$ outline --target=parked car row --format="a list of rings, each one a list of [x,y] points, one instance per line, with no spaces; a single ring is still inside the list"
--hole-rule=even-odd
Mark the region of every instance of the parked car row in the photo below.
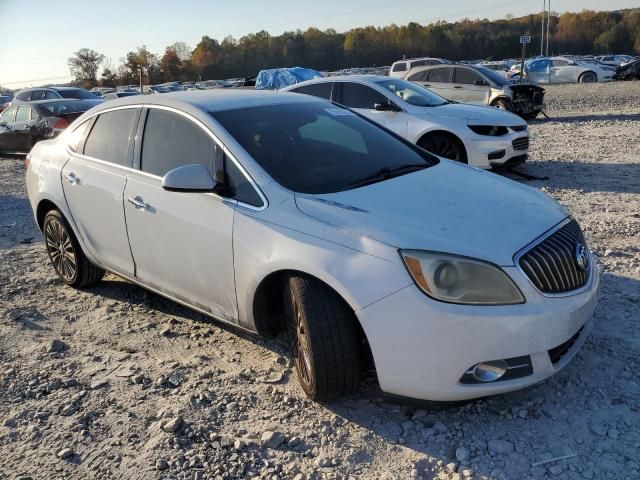
[[[454,402],[528,387],[562,370],[577,353],[589,334],[599,289],[599,272],[580,227],[567,210],[538,190],[436,156],[413,144],[433,118],[448,118],[453,128],[470,133],[465,143],[490,144],[486,137],[496,137],[495,149],[510,149],[500,138],[526,139],[526,124],[517,116],[494,109],[450,103],[424,88],[398,78],[366,76],[312,80],[295,88],[308,94],[221,89],[125,98],[102,103],[76,119],[61,136],[37,143],[27,158],[26,184],[30,203],[54,271],[65,284],[79,289],[97,283],[107,271],[214,318],[269,338],[287,332],[300,385],[311,399],[322,402],[355,391],[371,358],[382,391],[391,397]],[[18,106],[11,115],[34,108],[30,104]]]

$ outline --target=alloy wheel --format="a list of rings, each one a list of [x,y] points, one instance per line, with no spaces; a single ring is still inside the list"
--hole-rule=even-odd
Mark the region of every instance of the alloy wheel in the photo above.
[[[295,333],[296,337],[294,343],[294,359],[300,382],[305,391],[310,389],[312,385],[311,375],[312,376],[311,354],[308,333],[303,319],[301,310],[295,298],[292,299],[293,312],[295,317],[296,331]]]
[[[77,261],[74,247],[70,237],[63,224],[58,219],[52,219],[47,222],[45,230],[45,237],[46,247],[50,258],[57,273],[67,282],[72,282],[76,275],[77,267]]]
[[[460,161],[462,160],[460,150],[456,144],[450,141],[442,139],[444,140],[437,140],[429,143],[427,149],[436,155],[449,159],[449,160]]]

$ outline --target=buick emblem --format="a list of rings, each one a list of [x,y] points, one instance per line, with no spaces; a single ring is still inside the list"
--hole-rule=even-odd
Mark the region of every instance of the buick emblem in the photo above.
[[[576,244],[575,251],[575,259],[577,265],[581,271],[586,272],[589,266],[589,260],[588,256],[587,249],[583,244]]]

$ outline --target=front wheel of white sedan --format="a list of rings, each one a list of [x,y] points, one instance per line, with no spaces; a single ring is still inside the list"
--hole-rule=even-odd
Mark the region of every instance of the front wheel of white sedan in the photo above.
[[[594,83],[598,81],[597,75],[593,72],[588,71],[580,75],[579,79],[579,83]]]
[[[361,341],[353,314],[339,297],[326,285],[310,277],[294,275],[290,277],[286,283],[284,292],[285,312],[294,361],[301,386],[309,398],[315,401],[325,402],[339,396],[353,392],[359,384],[361,367]]]
[[[426,135],[419,140],[418,146],[438,156],[451,160],[463,163],[467,163],[467,159],[465,147],[460,140],[453,135],[445,132],[434,132]]]
[[[52,210],[46,214],[43,224],[43,232],[47,251],[53,267],[57,274],[67,285],[77,288],[83,288],[97,283],[104,275],[104,270],[92,264],[85,256],[70,226],[59,210]]]

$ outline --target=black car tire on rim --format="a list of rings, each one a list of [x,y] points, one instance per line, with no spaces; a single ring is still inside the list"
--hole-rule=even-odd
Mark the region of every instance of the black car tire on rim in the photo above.
[[[418,143],[418,146],[438,156],[463,163],[467,163],[467,157],[465,148],[461,141],[457,139],[454,135],[443,132],[435,132],[424,136]]]
[[[300,384],[309,398],[316,401],[325,402],[339,396],[353,392],[359,384],[361,367],[361,339],[353,313],[337,294],[324,284],[310,277],[294,275],[288,278],[284,290],[285,313],[293,357]]]
[[[588,71],[580,75],[578,82],[581,83],[595,83],[598,81],[597,76],[594,72]]]
[[[46,214],[43,224],[43,232],[47,251],[54,269],[58,275],[66,284],[76,288],[83,288],[94,284],[101,280],[105,273],[104,270],[92,264],[85,256],[70,226],[59,210],[52,210]]]

